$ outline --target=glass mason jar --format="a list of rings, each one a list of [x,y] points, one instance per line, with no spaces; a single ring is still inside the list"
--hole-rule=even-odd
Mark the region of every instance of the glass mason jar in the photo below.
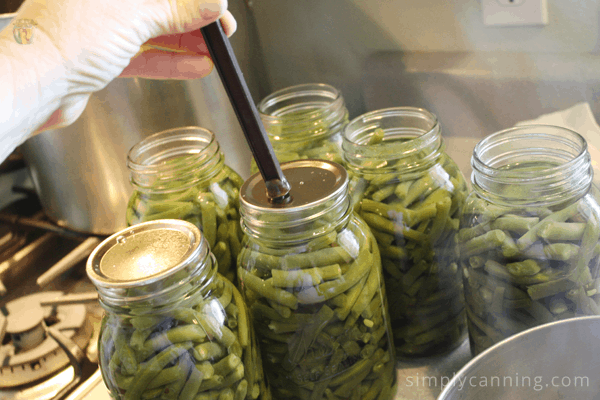
[[[347,174],[339,164],[320,160],[299,160],[281,165],[291,187],[291,201],[285,204],[271,204],[266,197],[266,185],[257,173],[242,186],[241,212],[245,236],[238,263],[238,278],[250,310],[262,352],[265,375],[276,399],[390,399],[395,381],[394,357],[377,244],[363,221],[353,214],[347,194]]]
[[[351,121],[344,130],[343,147],[348,171],[351,176],[350,190],[355,210],[368,224],[379,245],[390,310],[391,323],[397,353],[406,356],[419,356],[439,353],[458,345],[464,337],[466,325],[462,287],[454,237],[459,227],[459,216],[467,194],[466,182],[456,164],[444,151],[440,125],[435,116],[426,110],[409,107],[401,107],[378,110],[362,115]]]
[[[578,316],[600,314],[600,299],[598,274],[600,247],[600,208],[598,204],[598,190],[592,183],[592,166],[585,140],[578,133],[559,127],[538,125],[512,128],[490,135],[476,145],[472,159],[473,172],[472,181],[473,191],[467,200],[457,238],[460,243],[460,264],[463,271],[471,349],[475,355],[500,340],[531,327],[556,320]]]
[[[217,263],[210,251],[206,240],[195,225],[181,220],[156,220],[127,228],[109,237],[94,250],[87,261],[87,273],[97,289],[100,303],[105,310],[99,338],[99,362],[103,378],[113,398],[120,400],[177,399],[184,400],[205,399],[270,399],[270,392],[263,378],[260,355],[247,309],[241,295],[233,284],[217,273]]]
[[[242,178],[225,163],[224,156],[213,133],[208,130],[197,127],[183,127],[160,132],[146,138],[133,146],[129,153],[127,162],[134,190],[129,201],[127,211],[127,222],[129,226],[147,221],[161,219],[180,219],[188,221],[200,228],[208,242],[211,250],[217,259],[220,273],[234,283],[237,256],[241,247],[240,241],[243,235],[239,222],[239,189],[243,182]]]
[[[258,106],[259,113],[268,135],[276,156],[281,163],[300,159],[321,159],[343,164],[341,153],[341,132],[348,120],[348,114],[342,94],[338,89],[326,84],[303,84],[282,89],[273,93],[262,100]],[[253,173],[258,170],[253,163]]]

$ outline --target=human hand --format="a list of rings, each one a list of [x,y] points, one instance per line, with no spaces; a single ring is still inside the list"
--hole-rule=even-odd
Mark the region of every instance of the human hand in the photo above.
[[[44,104],[44,109],[52,108],[49,120],[39,131],[45,128],[68,125],[77,119],[85,107],[91,93],[103,89],[110,81],[119,76],[138,76],[152,78],[194,79],[205,76],[213,69],[205,43],[198,29],[220,19],[226,33],[230,35],[236,30],[236,21],[227,10],[227,0],[26,0],[18,11],[15,20],[29,19],[35,22],[35,35],[32,44],[15,46],[12,38],[15,57],[20,58],[15,65],[28,65],[37,76],[36,99]],[[0,39],[9,40],[10,30],[6,29],[0,34]],[[173,52],[148,48],[148,44],[177,51]]]

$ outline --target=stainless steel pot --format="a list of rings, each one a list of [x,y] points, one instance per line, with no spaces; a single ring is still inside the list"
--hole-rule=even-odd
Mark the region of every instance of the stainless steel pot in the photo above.
[[[75,230],[97,234],[111,234],[125,227],[126,205],[132,190],[126,165],[126,156],[131,147],[146,136],[169,128],[194,125],[206,128],[214,132],[225,154],[232,154],[225,161],[243,177],[248,177],[251,156],[240,127],[217,73],[213,71],[208,77],[192,81],[156,80],[129,78],[120,78],[113,81],[103,90],[92,95],[81,117],[70,127],[47,131],[27,140],[21,147],[35,187],[47,215],[58,224]],[[0,15],[0,30],[9,24],[15,14]]]
[[[491,347],[470,361],[447,384],[437,400],[524,399],[600,399],[600,317],[594,316],[559,321],[533,328],[511,337]]]

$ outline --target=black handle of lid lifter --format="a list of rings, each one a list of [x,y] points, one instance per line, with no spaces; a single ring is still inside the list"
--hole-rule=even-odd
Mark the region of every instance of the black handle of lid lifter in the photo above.
[[[215,21],[201,29],[203,35],[214,64],[219,74],[255,160],[267,187],[267,195],[272,202],[279,202],[284,200],[289,196],[290,186],[281,169],[250,93],[230,43],[219,21]]]

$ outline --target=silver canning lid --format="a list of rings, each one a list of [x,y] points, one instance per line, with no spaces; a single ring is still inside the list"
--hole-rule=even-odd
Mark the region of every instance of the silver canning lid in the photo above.
[[[290,195],[291,201],[284,203],[273,203],[268,200],[265,183],[260,173],[253,174],[242,186],[240,192],[241,206],[245,208],[263,212],[280,213],[299,211],[325,202],[337,196],[347,188],[348,180],[347,172],[342,166],[334,162],[322,160],[297,160],[281,164],[281,168],[291,187]]]
[[[105,240],[91,253],[86,266],[87,274],[96,287],[109,288],[124,288],[137,287],[153,283],[172,275],[188,265],[193,259],[197,259],[199,254],[208,253],[208,247],[200,231],[194,224],[180,220],[157,220],[134,225],[114,234]]]

